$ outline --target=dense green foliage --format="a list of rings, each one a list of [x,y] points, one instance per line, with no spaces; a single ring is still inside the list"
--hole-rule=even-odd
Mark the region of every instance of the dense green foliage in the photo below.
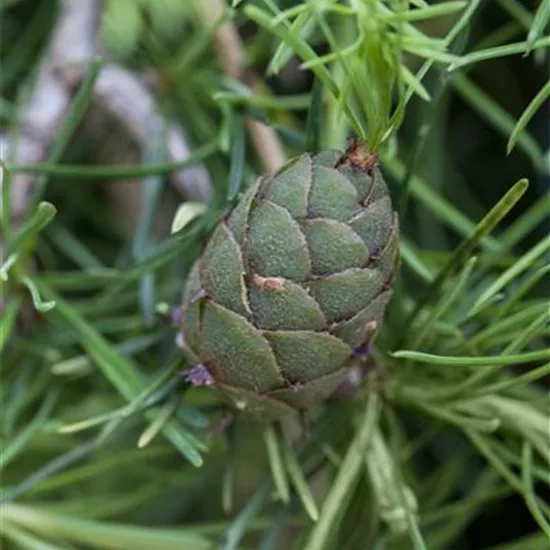
[[[144,130],[147,139],[137,144],[125,138],[125,130],[94,114],[94,90],[107,62],[93,59],[48,147],[42,163],[20,165],[3,142],[1,235],[0,544],[9,550],[140,549],[294,549],[536,550],[546,548],[550,537],[548,380],[550,373],[548,293],[549,272],[550,162],[548,127],[548,3],[511,0],[453,2],[386,0],[234,1],[221,29],[238,29],[247,48],[238,72],[233,71],[211,16],[215,0],[113,0],[104,2],[99,34],[109,59],[153,80],[156,100],[164,116],[180,124],[193,147],[183,162],[168,161],[166,133]],[[354,398],[332,398],[311,413],[309,438],[302,437],[296,425],[260,427],[241,418],[221,435],[207,432],[224,416],[218,400],[208,388],[188,388],[179,372],[189,366],[175,343],[177,331],[168,318],[171,306],[178,304],[189,270],[220,219],[277,154],[273,142],[288,157],[307,152],[343,147],[348,136],[361,136],[377,155],[401,220],[401,264],[394,295],[369,362],[371,373]],[[16,141],[47,43],[63,4],[47,0],[5,0],[0,3],[0,134]],[[182,199],[169,175],[202,162],[213,185],[212,200],[186,202],[172,235],[168,229]],[[14,216],[18,177],[35,173],[22,215]],[[270,124],[272,143],[254,129],[256,119]]]

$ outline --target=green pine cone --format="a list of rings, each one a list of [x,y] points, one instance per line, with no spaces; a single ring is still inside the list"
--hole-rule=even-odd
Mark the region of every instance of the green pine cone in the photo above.
[[[245,194],[229,216],[220,223],[190,274],[183,297],[182,334],[187,348],[206,369],[213,386],[237,409],[269,421],[292,411],[307,409],[326,399],[340,384],[356,351],[365,348],[378,328],[390,296],[398,258],[398,224],[385,183],[372,157],[358,152],[357,144],[345,153],[334,151],[303,155],[290,161],[274,175],[261,177]]]

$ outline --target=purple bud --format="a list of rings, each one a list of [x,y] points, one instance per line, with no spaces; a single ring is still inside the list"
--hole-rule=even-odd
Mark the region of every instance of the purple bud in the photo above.
[[[186,381],[195,387],[204,386],[211,386],[216,382],[204,365],[199,364],[194,367],[188,370],[183,372],[183,376]]]
[[[180,325],[181,321],[182,311],[180,307],[173,307],[170,312],[170,319],[172,326],[177,327]]]
[[[353,357],[361,361],[365,361],[369,359],[370,357],[370,352],[368,344],[362,344],[355,349],[353,353]]]

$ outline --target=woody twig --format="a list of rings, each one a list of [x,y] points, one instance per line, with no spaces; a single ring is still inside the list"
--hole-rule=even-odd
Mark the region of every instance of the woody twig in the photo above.
[[[246,70],[246,54],[243,42],[234,24],[230,21],[224,21],[217,29],[214,37],[216,51],[222,70],[227,76],[245,83],[252,89],[258,89],[259,79],[257,75]],[[248,118],[246,124],[251,140],[266,172],[274,172],[280,168],[286,160],[286,156],[281,141],[273,129],[258,121]],[[226,9],[225,0],[201,0],[198,5],[203,22],[206,27],[211,27],[217,24],[223,16]]]

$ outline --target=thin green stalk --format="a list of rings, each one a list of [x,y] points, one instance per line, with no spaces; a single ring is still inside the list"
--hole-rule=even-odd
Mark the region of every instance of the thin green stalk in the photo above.
[[[161,550],[212,550],[212,541],[203,536],[190,531],[178,530],[169,530],[150,527],[141,527],[88,520],[84,520],[45,512],[29,506],[10,504],[4,506],[3,514],[7,520],[40,534],[65,537],[78,543],[87,545],[93,548],[111,550],[149,550],[153,548]]]
[[[375,392],[371,391],[366,408],[360,421],[355,435],[349,446],[337,475],[321,507],[319,520],[313,529],[305,545],[303,550],[321,550],[325,548],[330,534],[335,528],[337,518],[341,516],[343,503],[356,484],[364,461],[365,454],[371,441],[379,413],[379,406],[378,397]]]
[[[74,165],[51,163],[18,165],[10,163],[9,168],[12,173],[35,173],[47,176],[64,177],[74,179],[78,178],[95,179],[107,179],[112,180],[138,178],[154,175],[164,175],[201,162],[217,151],[219,146],[219,140],[217,136],[209,142],[197,149],[188,157],[182,161],[167,163],[152,164],[144,166],[104,165]]]
[[[36,415],[11,441],[8,445],[3,448],[0,457],[0,470],[4,470],[25,448],[28,443],[44,426],[46,420],[49,416],[55,405],[58,397],[58,392],[56,387],[54,390],[49,392],[44,399]]]

